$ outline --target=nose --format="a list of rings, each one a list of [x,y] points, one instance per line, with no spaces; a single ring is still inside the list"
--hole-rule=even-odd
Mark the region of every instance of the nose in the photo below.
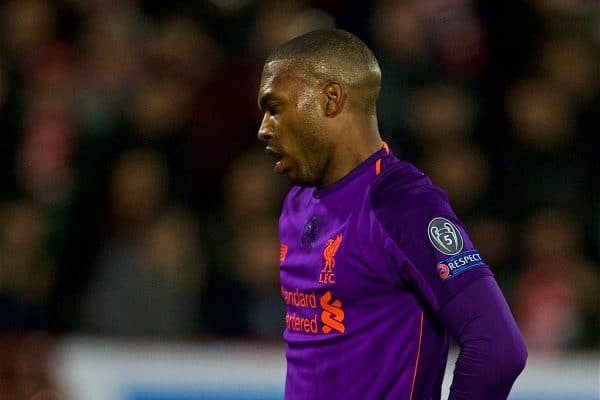
[[[270,123],[269,122],[269,114],[265,113],[261,122],[261,124],[259,128],[257,136],[258,140],[265,142],[267,142],[272,136],[272,127]]]

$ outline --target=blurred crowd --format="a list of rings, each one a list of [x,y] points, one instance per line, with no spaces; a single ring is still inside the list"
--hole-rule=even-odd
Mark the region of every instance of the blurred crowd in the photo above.
[[[36,343],[71,334],[121,338],[195,340],[221,338],[280,340],[284,324],[284,305],[279,293],[277,216],[289,183],[272,173],[272,164],[255,138],[260,118],[255,101],[263,61],[270,51],[292,37],[317,28],[340,27],[359,35],[372,49],[380,62],[384,79],[378,110],[381,134],[396,154],[413,162],[446,190],[456,211],[505,291],[531,352],[554,354],[598,346],[599,320],[600,201],[597,195],[600,116],[600,14],[595,0],[516,0],[493,2],[472,0],[274,1],[229,0],[179,1],[137,0],[10,0],[0,3],[0,331],[4,333],[0,349],[0,386],[13,382],[24,364],[1,362],[19,356],[27,360],[30,337],[45,337]]]

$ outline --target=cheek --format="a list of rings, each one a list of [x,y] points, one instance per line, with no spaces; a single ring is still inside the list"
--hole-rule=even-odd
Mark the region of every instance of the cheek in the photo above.
[[[305,116],[297,126],[297,128],[293,135],[293,139],[298,151],[298,156],[304,160],[304,162],[313,163],[313,161],[317,156],[319,149],[322,145],[322,141],[320,135],[316,119]]]
[[[324,143],[321,124],[322,125],[317,103],[314,97],[309,93],[298,97],[294,107],[285,118],[280,121],[282,134],[281,137],[282,141],[291,155],[296,159],[297,167],[304,171],[304,175],[319,168],[320,161],[324,147]]]
[[[320,144],[322,138],[320,133],[321,121],[318,110],[318,106],[314,100],[315,99],[306,97],[299,100],[298,107],[298,114],[300,122],[300,126],[304,147],[308,147],[312,148]]]
[[[298,98],[297,107],[298,113],[303,116],[307,124],[315,125],[319,118],[319,106],[314,96],[307,93],[303,95]]]

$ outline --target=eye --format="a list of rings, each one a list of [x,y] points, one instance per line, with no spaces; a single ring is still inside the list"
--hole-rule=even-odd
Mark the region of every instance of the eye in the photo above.
[[[274,116],[278,114],[281,110],[281,106],[278,104],[270,104],[267,106],[267,110],[271,116]]]

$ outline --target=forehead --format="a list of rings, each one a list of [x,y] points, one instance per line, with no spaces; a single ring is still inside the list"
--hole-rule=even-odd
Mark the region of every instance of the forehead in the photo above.
[[[298,64],[295,60],[287,59],[278,59],[265,63],[263,67],[262,76],[262,80],[274,79],[288,76],[292,76],[297,74],[298,68],[297,64]]]
[[[262,98],[276,94],[280,94],[280,92],[292,90],[298,87],[298,84],[302,83],[306,83],[307,79],[306,74],[302,73],[302,69],[294,62],[290,60],[275,60],[268,63],[264,66],[259,87],[258,100],[260,104]]]

